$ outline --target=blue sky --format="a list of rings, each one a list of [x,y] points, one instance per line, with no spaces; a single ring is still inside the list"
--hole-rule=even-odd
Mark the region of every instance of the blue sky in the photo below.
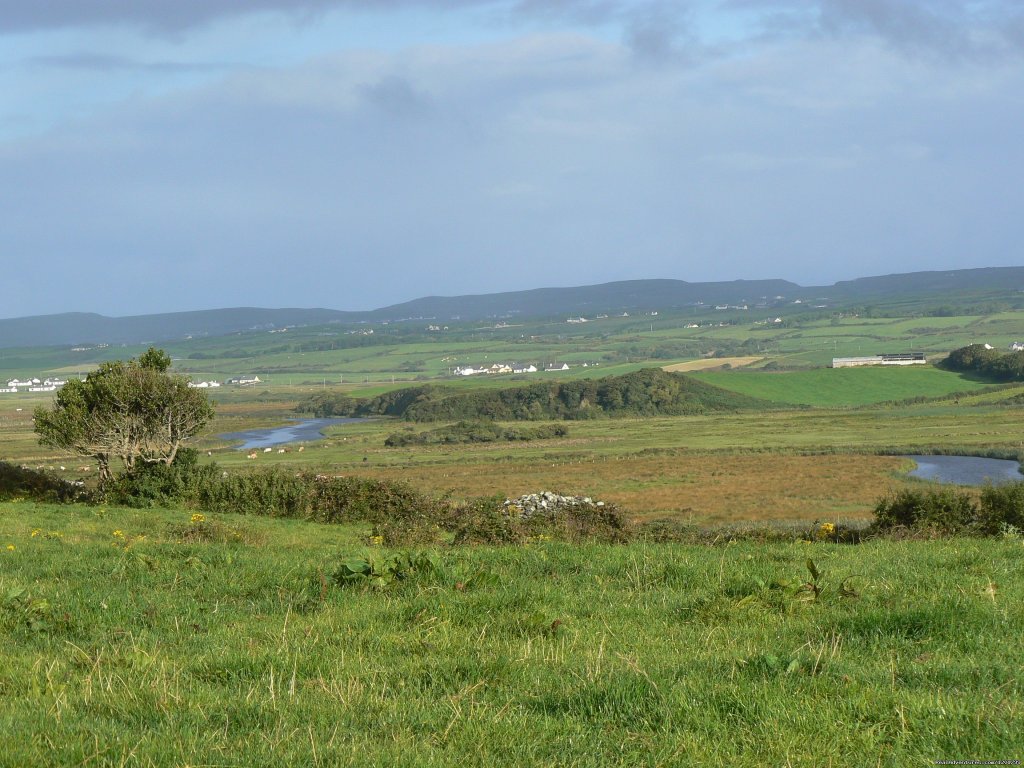
[[[372,308],[427,295],[455,295],[650,277],[703,281],[780,277],[806,285],[892,272],[1021,264],[1024,151],[1024,5],[1008,0],[452,0],[0,0],[0,254],[7,263],[0,317],[84,310],[119,315],[233,306]]]

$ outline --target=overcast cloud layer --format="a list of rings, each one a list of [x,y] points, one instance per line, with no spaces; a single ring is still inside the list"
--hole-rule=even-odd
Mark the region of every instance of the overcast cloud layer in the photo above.
[[[116,315],[244,305],[365,309],[432,294],[477,293],[648,277],[696,281],[780,277],[806,285],[890,272],[1022,264],[1024,155],[1024,17],[1016,0],[704,0],[653,2],[605,0],[205,0],[199,3],[158,0],[0,0],[0,248],[7,265],[0,317],[84,310]]]

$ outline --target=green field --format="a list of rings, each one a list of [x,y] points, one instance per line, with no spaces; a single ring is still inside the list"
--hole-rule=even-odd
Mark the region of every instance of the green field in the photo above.
[[[609,318],[581,325],[549,321],[533,321],[499,327],[494,323],[453,323],[449,331],[428,334],[425,322],[361,324],[353,327],[335,325],[293,328],[285,332],[251,331],[219,337],[180,339],[160,343],[175,360],[175,369],[203,379],[255,373],[275,387],[308,387],[327,384],[385,384],[449,378],[455,366],[499,362],[570,363],[573,375],[601,375],[602,367],[619,374],[637,365],[662,365],[707,355],[728,356],[758,355],[785,367],[825,367],[834,356],[868,355],[882,352],[921,351],[940,358],[956,347],[983,341],[1002,349],[1023,336],[1024,312],[999,311],[984,315],[972,313],[946,317],[905,315],[921,309],[894,300],[889,308],[879,307],[874,311],[894,313],[892,317],[869,317],[859,312],[795,307],[723,313],[707,309],[666,312],[655,317]],[[93,346],[77,352],[68,348],[0,349],[0,377],[83,373],[102,361],[137,356],[146,348],[142,346]],[[778,325],[768,321],[780,313],[784,322]],[[372,336],[359,335],[373,329]]]
[[[340,586],[331,577],[343,561],[373,553],[357,528],[227,515],[193,524],[189,512],[0,503],[0,621],[5,645],[0,674],[0,766],[70,765],[509,765],[635,766],[640,765],[925,765],[937,760],[1018,758],[1024,745],[1021,678],[1024,587],[1024,550],[1019,540],[879,541],[854,547],[823,544],[698,546],[537,544],[523,548],[438,550],[441,570],[382,592],[359,584]],[[821,571],[819,599],[806,589],[808,556]]]
[[[990,387],[991,383],[927,366],[890,367],[878,366],[859,368],[817,369],[801,371],[767,372],[751,371],[720,371],[696,372],[691,375],[708,383],[746,395],[784,404],[813,406],[823,408],[861,406],[877,403],[905,401],[915,398],[938,398]]]
[[[386,589],[334,580],[343,562],[398,554],[373,544],[368,525],[328,525],[239,514],[204,515],[185,508],[144,509],[0,501],[0,766],[556,765],[903,766],[946,760],[1014,760],[1024,749],[1022,700],[1024,553],[1019,531],[998,539],[872,540],[855,546],[826,543],[810,532],[798,543],[569,545],[540,539],[507,548],[437,546],[428,552],[440,567]],[[936,451],[1016,457],[1024,450],[1020,384],[1002,388],[934,368],[826,369],[832,356],[923,349],[936,358],[972,340],[1008,345],[1024,313],[944,317],[790,316],[777,328],[736,313],[687,329],[693,317],[616,318],[582,327],[543,322],[513,328],[463,327],[434,340],[413,328],[378,327],[371,345],[332,327],[183,340],[167,345],[178,370],[203,379],[258,372],[264,386],[216,389],[217,419],[196,442],[202,458],[232,476],[258,468],[404,481],[423,494],[459,500],[551,490],[608,500],[638,521],[698,527],[711,539],[740,525],[775,532],[867,523],[881,496],[921,486],[899,454]],[[755,369],[693,373],[703,382],[784,406],[714,415],[562,421],[569,435],[523,442],[385,447],[388,434],[436,429],[385,418],[330,428],[326,438],[249,458],[218,434],[285,423],[301,399],[326,390],[364,398],[424,380],[469,389],[514,386],[555,376],[450,378],[453,365],[499,361],[567,361],[575,367],[557,379],[606,376],[687,359],[763,356]],[[42,448],[33,432],[32,409],[51,395],[0,395],[0,458],[92,483],[89,461]],[[2,351],[0,372],[19,376],[85,370],[103,360],[139,355],[141,347],[74,352],[52,349]]]

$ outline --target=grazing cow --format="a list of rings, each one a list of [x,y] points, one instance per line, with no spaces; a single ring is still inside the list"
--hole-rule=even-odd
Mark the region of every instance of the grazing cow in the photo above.
[[[282,449],[278,449],[277,453],[280,454],[281,454],[285,453],[285,449],[281,448]]]
[[[263,453],[271,453],[273,449],[268,447],[266,449],[265,447]]]
[[[299,452],[301,452],[305,450],[305,446],[299,446],[298,449]]]
[[[258,455],[257,451],[253,451],[248,454],[248,458],[251,459],[256,459]]]

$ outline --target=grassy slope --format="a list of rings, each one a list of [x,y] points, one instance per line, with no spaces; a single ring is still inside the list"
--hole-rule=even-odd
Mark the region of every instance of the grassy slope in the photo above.
[[[705,382],[746,395],[780,403],[826,407],[860,406],[874,403],[905,400],[917,397],[936,397],[983,388],[992,384],[928,366],[901,367],[880,367],[821,369],[773,373],[715,371],[711,372],[696,372],[691,375]]]
[[[483,548],[442,553],[447,575],[386,594],[320,583],[343,558],[367,552],[352,529],[264,519],[223,518],[241,530],[243,543],[184,543],[180,538],[190,513],[0,504],[0,601],[15,588],[27,587],[31,607],[5,600],[0,611],[6,662],[0,666],[0,765],[579,765],[915,765],[939,759],[1011,759],[1024,748],[1022,699],[1024,551],[1019,541],[877,542],[854,548],[829,545],[738,545],[716,549],[672,546]],[[824,573],[825,592],[817,603],[796,598],[809,554]],[[853,573],[857,599],[838,595],[840,580]],[[114,546],[113,530],[122,531],[131,547]],[[26,625],[34,616],[46,622],[35,632]]]

